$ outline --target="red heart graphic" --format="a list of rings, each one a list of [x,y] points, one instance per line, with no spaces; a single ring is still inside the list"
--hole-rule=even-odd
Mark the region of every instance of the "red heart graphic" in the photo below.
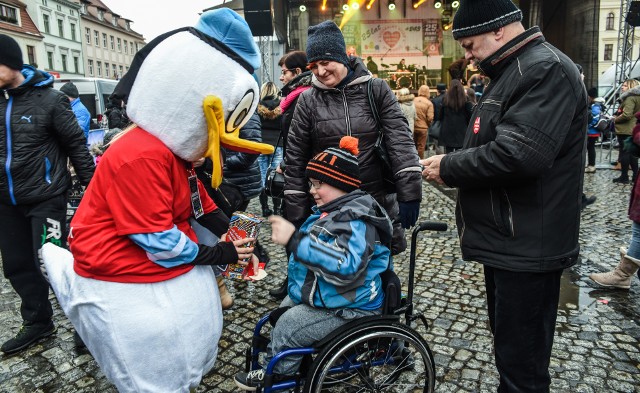
[[[383,39],[386,44],[391,48],[394,48],[398,43],[400,39],[401,35],[399,31],[389,32],[391,31],[385,31],[383,34]]]
[[[244,230],[237,227],[230,227],[228,231],[226,241],[231,241],[248,238],[247,237],[247,232]]]

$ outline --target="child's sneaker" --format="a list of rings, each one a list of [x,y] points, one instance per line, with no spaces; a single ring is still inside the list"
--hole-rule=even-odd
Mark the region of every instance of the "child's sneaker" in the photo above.
[[[257,387],[263,387],[266,373],[264,369],[258,369],[247,372],[249,373],[244,372],[238,373],[234,378],[236,385],[241,389],[248,391],[256,391]],[[288,377],[283,375],[273,374],[273,383],[279,382],[286,379]]]

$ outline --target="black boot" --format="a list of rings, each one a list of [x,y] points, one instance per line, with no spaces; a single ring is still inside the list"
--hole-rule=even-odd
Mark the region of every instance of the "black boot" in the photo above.
[[[268,202],[268,197],[263,190],[259,196],[259,200],[261,205],[262,211],[262,215],[263,217],[267,217],[273,214],[273,210],[269,209]]]
[[[278,300],[282,300],[283,299],[287,296],[288,292],[288,277],[285,277],[285,278],[282,283],[278,287],[271,290],[269,290],[269,294],[273,297]]]
[[[282,207],[282,203],[283,199],[281,198],[273,198],[273,202],[274,208],[273,214],[276,215],[283,216]]]
[[[40,339],[52,335],[56,330],[56,328],[52,321],[42,322],[38,323],[34,322],[24,322],[18,333],[17,333],[15,337],[5,342],[0,349],[3,353],[10,354],[19,352],[27,348]]]
[[[629,179],[628,176],[622,176],[622,175],[617,178],[615,178],[611,181],[614,183],[627,184],[629,183]]]

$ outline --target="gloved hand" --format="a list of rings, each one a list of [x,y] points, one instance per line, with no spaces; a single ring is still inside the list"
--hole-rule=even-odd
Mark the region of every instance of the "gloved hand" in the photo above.
[[[399,209],[399,215],[402,227],[405,229],[411,228],[416,222],[418,218],[419,213],[420,201],[419,200],[415,201],[403,202],[398,201]]]

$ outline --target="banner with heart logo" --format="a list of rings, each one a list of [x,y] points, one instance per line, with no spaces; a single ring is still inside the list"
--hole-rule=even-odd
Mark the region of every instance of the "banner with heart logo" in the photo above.
[[[385,52],[387,57],[394,57],[403,56],[407,57],[423,55],[423,20],[418,19],[414,20],[405,19],[403,20],[383,20],[361,21],[360,32],[362,55],[378,55]]]

